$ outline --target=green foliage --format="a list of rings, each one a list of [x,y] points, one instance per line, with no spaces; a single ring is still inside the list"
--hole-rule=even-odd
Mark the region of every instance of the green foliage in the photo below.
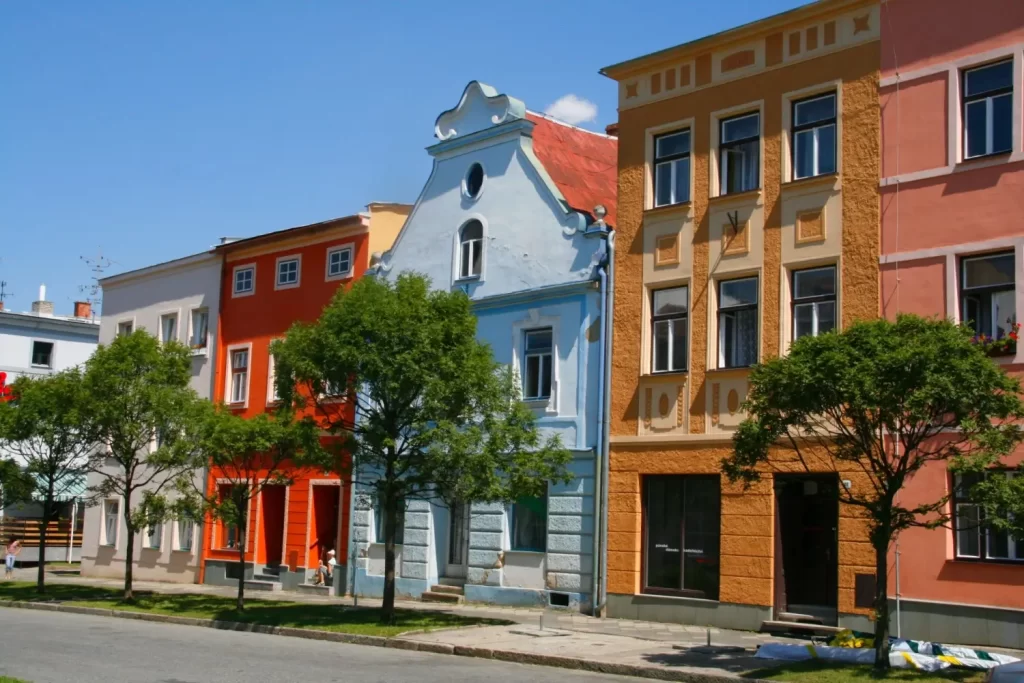
[[[42,508],[39,544],[40,555],[45,556],[48,543],[47,532],[49,525],[57,516],[56,502],[66,497],[68,493],[81,487],[86,474],[87,456],[93,446],[82,428],[82,410],[87,398],[81,373],[77,368],[41,377],[21,376],[11,388],[15,400],[0,402],[0,448],[19,457],[25,465],[25,473]],[[45,567],[40,563],[37,574],[37,588],[40,593],[45,591]]]
[[[356,478],[379,489],[386,497],[439,499],[446,502],[505,501],[546,491],[546,482],[569,480],[565,467],[571,457],[556,438],[541,442],[532,412],[525,406],[511,370],[496,363],[488,346],[476,340],[476,323],[468,298],[461,292],[432,291],[423,276],[403,274],[394,283],[367,277],[339,293],[315,324],[293,326],[285,341],[274,344],[279,392],[284,404],[316,408],[314,415],[304,418],[307,449],[321,448],[320,428],[339,438],[332,447],[355,455],[360,465]],[[356,403],[360,419],[322,398],[328,391]]]
[[[947,522],[945,496],[910,507],[902,505],[897,495],[911,477],[929,462],[992,464],[1010,452],[1023,438],[1018,422],[1024,415],[1019,382],[1005,374],[972,339],[971,331],[950,322],[905,315],[893,322],[882,320],[859,322],[841,332],[802,338],[793,344],[788,355],[752,368],[746,408],[749,416],[734,435],[734,453],[723,461],[723,470],[732,480],[754,481],[780,459],[796,460],[809,470],[827,468],[857,473],[853,487],[840,487],[840,500],[861,510],[871,521],[871,540],[877,555],[876,638],[879,652],[885,647],[888,617],[886,583],[888,546],[897,533],[912,526],[937,526]],[[888,660],[876,655],[876,666],[887,666]]]
[[[556,437],[541,441],[533,413],[521,402],[521,393],[512,372],[495,361],[489,347],[476,339],[476,321],[465,293],[432,290],[426,277],[403,273],[394,282],[365,277],[348,289],[341,289],[316,323],[293,325],[285,340],[274,344],[278,391],[283,405],[301,415],[305,450],[331,450],[340,461],[347,452],[359,463],[353,475],[357,483],[374,491],[381,501],[385,516],[385,607],[393,608],[394,521],[400,499],[426,499],[446,502],[507,501],[544,492],[549,481],[569,481],[566,468],[571,456]],[[324,441],[323,431],[336,438]]]
[[[132,557],[136,531],[167,518],[171,507],[163,497],[179,478],[188,474],[194,464],[196,427],[207,407],[190,387],[192,360],[188,348],[176,342],[162,343],[141,329],[131,334],[118,337],[108,345],[100,345],[87,364],[82,378],[86,399],[81,409],[83,432],[96,447],[90,455],[89,468],[99,479],[89,490],[94,500],[117,496],[123,500],[122,513],[127,529],[125,599],[131,599]]]
[[[969,459],[955,465],[954,470],[961,474],[966,475],[965,482],[977,482],[965,487],[964,493],[969,499],[982,507],[986,525],[996,530],[1004,532],[1017,539],[1024,539],[1024,461],[1015,470],[987,472],[984,460]]]
[[[35,479],[30,475],[26,473],[20,464],[12,459],[0,459],[0,505],[5,506],[17,503],[30,502],[35,486]],[[0,539],[1,542],[7,539]]]

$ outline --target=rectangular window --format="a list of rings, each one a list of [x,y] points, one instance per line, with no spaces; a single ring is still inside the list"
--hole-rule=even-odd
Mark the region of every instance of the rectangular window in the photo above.
[[[522,497],[516,500],[512,507],[511,538],[511,550],[542,552],[546,552],[547,510],[547,496],[538,496]]]
[[[182,518],[177,521],[176,528],[176,550],[181,551],[191,551],[193,546],[196,522],[189,518]]]
[[[206,308],[199,308],[191,310],[191,323],[190,344],[191,348],[195,349],[206,348],[208,344],[208,312]]]
[[[233,274],[233,295],[242,295],[254,293],[255,275],[255,266],[248,266],[236,267]]]
[[[551,328],[525,331],[524,383],[523,392],[524,400],[541,400],[550,398],[551,393],[553,361],[553,334]]]
[[[377,543],[385,544],[385,519],[384,508],[382,499],[378,497],[375,503],[374,509],[375,537]],[[406,503],[404,499],[399,499],[397,507],[398,512],[397,516],[395,534],[395,545],[404,545],[404,520]]]
[[[1009,334],[1016,322],[1015,295],[1014,254],[1010,252],[961,259],[961,313],[963,322],[974,329],[976,335],[999,340]]]
[[[144,532],[144,547],[148,549],[160,549],[161,545],[163,530],[163,524],[157,523],[146,528]]]
[[[655,153],[654,166],[655,208],[690,201],[690,167],[691,133],[688,129],[654,137]]]
[[[134,322],[130,321],[119,322],[117,328],[117,335],[118,337],[131,335],[133,331],[133,323]]]
[[[986,524],[984,508],[970,499],[970,491],[974,484],[979,482],[979,475],[956,475],[954,479],[953,504],[954,514],[954,535],[957,558],[1004,561],[1024,561],[1024,539],[1018,539],[1005,532],[992,528]],[[1007,472],[997,471],[989,473],[985,476],[998,476],[1015,477],[1020,475],[1016,472]]]
[[[103,507],[104,517],[103,537],[102,541],[103,545],[110,546],[115,546],[117,539],[117,533],[119,522],[119,500],[106,500]]]
[[[753,113],[722,120],[720,124],[720,195],[750,191],[759,188],[759,167],[760,117],[759,113]]]
[[[653,372],[674,372],[685,371],[687,367],[688,299],[688,287],[683,286],[669,289],[657,290],[653,292],[652,338],[653,342],[652,355],[652,364]]]
[[[964,157],[967,159],[1012,151],[1013,70],[1012,59],[964,71],[963,78]]]
[[[40,341],[33,341],[32,351],[31,366],[38,367],[52,368],[53,351],[54,345],[52,342]]]
[[[247,396],[247,384],[248,374],[249,354],[247,349],[238,349],[230,352],[230,369],[231,373],[230,398],[230,403],[245,403]]]
[[[222,549],[238,549],[239,544],[243,542],[237,525],[221,520],[220,524],[221,530],[220,544]],[[247,492],[243,487],[238,487],[237,492],[235,485],[228,483],[218,485],[218,495],[221,502],[234,498],[236,505],[248,505]]]
[[[352,268],[352,253],[353,251],[351,246],[344,246],[346,247],[333,248],[328,251],[327,256],[327,279],[350,277]]]
[[[299,286],[300,282],[300,259],[296,256],[277,260],[276,285],[276,289],[291,288]]]
[[[171,314],[166,314],[161,316],[160,325],[162,343],[167,343],[171,341],[177,341],[178,333],[178,316],[176,312]]]
[[[649,476],[644,478],[643,504],[644,552],[644,592],[678,594],[717,601],[719,594],[720,501],[720,481],[718,476],[674,476]]]
[[[792,106],[793,133],[792,134],[794,179],[799,179],[834,173],[836,169],[836,95],[831,93],[794,102]]]
[[[276,385],[276,360],[273,354],[268,351],[268,380],[267,403],[277,403],[280,399]]]
[[[750,277],[736,280],[720,281],[718,289],[718,314],[719,368],[733,368],[753,365],[758,359],[758,277]]]
[[[828,266],[797,271],[792,275],[793,297],[793,341],[804,336],[816,336],[834,330],[836,326],[836,266]]]

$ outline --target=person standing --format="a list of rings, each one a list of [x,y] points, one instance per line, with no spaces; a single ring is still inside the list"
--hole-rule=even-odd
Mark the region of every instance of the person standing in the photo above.
[[[21,541],[13,537],[8,541],[5,560],[5,578],[9,580],[13,578],[13,574],[15,566],[16,558],[20,554],[22,547]]]

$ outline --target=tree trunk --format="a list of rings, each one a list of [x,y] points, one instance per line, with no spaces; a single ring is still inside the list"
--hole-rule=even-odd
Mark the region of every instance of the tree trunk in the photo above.
[[[129,517],[126,516],[126,533],[127,531],[125,566],[124,589],[123,602],[134,602],[133,587],[133,561],[135,538],[135,528]]]
[[[240,521],[237,535],[238,541],[239,563],[239,569],[238,586],[236,602],[236,610],[240,612],[244,611],[244,594],[245,572],[245,554],[247,539],[247,522],[244,508],[240,508]]]
[[[384,526],[385,544],[385,584],[384,588],[381,621],[389,625],[395,623],[395,540],[397,509],[397,501],[395,496],[389,493],[385,498],[384,505],[385,522]]]
[[[885,538],[872,538],[876,556],[876,580],[874,604],[875,618],[875,632],[874,636],[875,650],[875,656],[874,669],[878,672],[885,672],[890,668],[889,655],[890,647],[888,642],[889,636],[889,610],[887,589],[888,573],[888,554],[890,533],[876,533],[877,536],[885,536]]]
[[[37,572],[37,591],[40,595],[45,593],[45,567],[47,544],[47,535],[48,525],[53,515],[53,484],[51,480],[48,486],[43,506],[42,522],[40,531],[39,550],[39,558]]]

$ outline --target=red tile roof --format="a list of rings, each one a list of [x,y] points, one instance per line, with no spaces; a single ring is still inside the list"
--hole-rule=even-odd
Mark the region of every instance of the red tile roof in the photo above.
[[[527,111],[527,119],[535,124],[532,135],[534,152],[573,210],[591,215],[595,205],[602,204],[607,208],[606,222],[612,226],[616,225],[617,169],[617,139],[607,135],[578,128],[543,115]]]

